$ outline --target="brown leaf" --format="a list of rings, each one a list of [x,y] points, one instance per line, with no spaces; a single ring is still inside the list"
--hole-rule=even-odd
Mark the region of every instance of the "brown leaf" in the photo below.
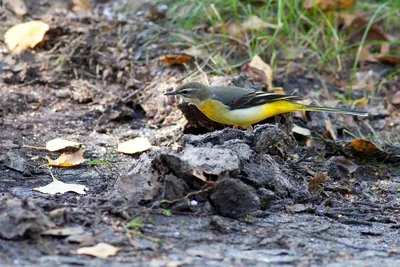
[[[325,125],[328,135],[325,136],[329,138],[327,139],[336,140],[337,140],[336,130],[334,129],[332,124],[330,120],[327,117],[325,120]]]
[[[272,81],[273,79],[273,72],[271,67],[266,63],[257,55],[255,55],[250,62],[242,67],[242,71],[249,75],[251,77],[256,81],[263,83],[270,91],[273,87]]]
[[[358,168],[358,165],[343,156],[337,156],[335,159],[336,164],[339,166],[340,166],[348,171],[348,174],[354,173]]]
[[[377,145],[370,141],[363,139],[359,138],[361,139],[356,139],[352,141],[351,141],[349,145],[351,149],[358,153],[367,154],[373,154],[373,153],[381,151],[381,150]]]
[[[400,91],[398,91],[392,96],[391,101],[391,103],[395,105],[399,105],[400,103]]]
[[[361,41],[368,24],[371,18],[364,16],[359,16],[354,19],[349,27],[350,29],[354,31],[354,34],[350,38],[350,42],[352,43],[356,43]],[[384,29],[377,24],[376,23],[372,23],[366,37],[366,41],[395,41],[395,38],[385,32]]]
[[[376,56],[376,59],[381,62],[387,63],[392,65],[396,65],[400,64],[400,56],[384,55],[380,55]]]
[[[303,8],[306,9],[313,9],[317,7],[319,8],[323,11],[329,11],[333,10],[346,8],[354,6],[356,4],[356,0],[305,0],[303,4]]]
[[[321,184],[326,182],[329,180],[329,176],[325,173],[320,172],[316,174],[315,174],[313,178],[309,181],[308,186],[308,190],[310,191],[314,191],[318,189],[318,187],[319,189]]]
[[[186,63],[187,63],[193,59],[194,58],[188,55],[182,54],[173,55],[175,54],[167,54],[169,55],[165,55],[163,59],[164,64],[171,65],[183,65]]]
[[[75,166],[80,164],[84,162],[85,160],[83,157],[83,148],[80,148],[78,151],[72,154],[68,154],[64,153],[58,158],[56,160],[52,160],[50,157],[46,156],[47,161],[48,159],[48,163],[47,165],[51,166],[68,167]]]

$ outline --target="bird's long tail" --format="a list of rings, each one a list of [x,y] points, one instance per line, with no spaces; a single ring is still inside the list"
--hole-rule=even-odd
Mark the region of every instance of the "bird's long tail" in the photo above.
[[[319,106],[315,106],[309,105],[310,106],[305,106],[305,110],[308,111],[314,111],[327,112],[344,114],[356,116],[367,117],[369,113],[360,111],[355,111],[337,108],[323,107]]]

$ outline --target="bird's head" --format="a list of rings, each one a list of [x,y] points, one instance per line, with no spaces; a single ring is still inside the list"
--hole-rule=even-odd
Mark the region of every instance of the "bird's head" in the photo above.
[[[187,83],[180,86],[174,91],[168,92],[164,94],[167,95],[176,95],[181,97],[185,100],[191,103],[196,104],[200,103],[205,100],[211,97],[212,95],[211,90],[206,86],[200,83],[194,82],[190,82],[192,83]]]

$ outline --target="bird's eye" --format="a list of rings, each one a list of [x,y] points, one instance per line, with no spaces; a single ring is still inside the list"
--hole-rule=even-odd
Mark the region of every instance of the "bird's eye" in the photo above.
[[[188,90],[182,90],[181,93],[183,95],[187,95],[188,94]]]

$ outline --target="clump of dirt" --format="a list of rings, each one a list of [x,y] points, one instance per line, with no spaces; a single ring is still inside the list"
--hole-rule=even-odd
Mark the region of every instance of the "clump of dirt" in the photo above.
[[[32,237],[41,233],[54,225],[41,209],[41,208],[32,203],[27,200],[23,200],[6,197],[2,197],[0,200],[0,222],[1,226],[0,231],[0,238],[9,239],[22,239],[26,237]]]
[[[281,170],[280,164],[290,157],[290,149],[293,144],[293,138],[275,125],[267,125],[259,126],[254,132],[246,132],[234,129],[226,129],[202,135],[187,135],[182,138],[180,152],[175,152],[168,150],[155,151],[142,155],[137,165],[126,175],[120,178],[120,186],[128,197],[136,203],[145,200],[158,200],[165,199],[171,201],[181,199],[197,190],[212,189],[207,191],[210,200],[216,211],[222,215],[238,218],[260,209],[260,198],[265,202],[265,191],[255,189],[267,189],[273,193],[268,195],[269,201],[274,197],[288,197],[299,184],[297,180],[289,178],[293,175],[287,167],[285,173]],[[194,194],[187,200],[204,200],[204,195],[200,199]],[[215,183],[210,187],[210,182]]]

